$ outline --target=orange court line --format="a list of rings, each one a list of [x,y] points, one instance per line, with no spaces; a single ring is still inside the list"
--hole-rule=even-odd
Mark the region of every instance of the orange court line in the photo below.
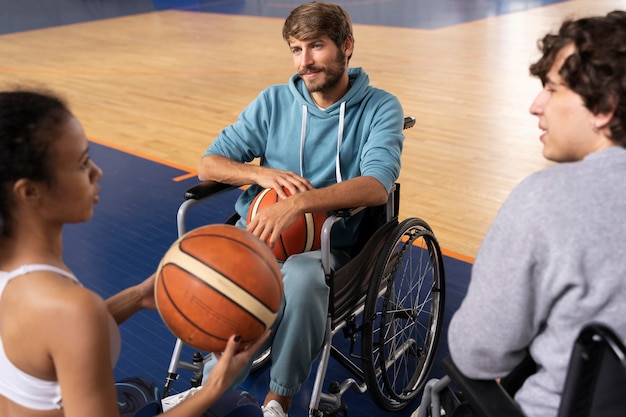
[[[119,145],[108,142],[92,137],[88,137],[89,140],[93,142],[135,156],[183,171],[188,173],[173,178],[173,181],[179,182],[197,175],[196,170],[190,168],[170,161],[152,156],[142,152],[129,149]]]
[[[197,177],[197,172],[195,171],[185,174],[181,175],[182,176],[174,177],[173,180],[174,182],[178,182],[186,180],[190,178]]]
[[[468,256],[457,253],[440,247],[440,252],[441,250],[442,255],[449,257],[471,264],[473,264],[474,260],[473,258]],[[426,247],[425,242],[421,240],[415,240],[411,245],[425,249]],[[403,242],[405,242],[409,239],[406,235],[402,239]]]
[[[197,176],[197,171],[187,167],[141,152],[129,149],[119,145],[110,143],[93,137],[88,137],[89,140],[95,143],[114,149],[151,161],[187,172],[187,173],[173,178],[172,181],[179,182]],[[474,260],[472,257],[464,255],[442,248],[441,251],[443,255],[468,263],[473,264]],[[245,186],[238,187],[242,189],[248,188]]]
[[[444,249],[446,248],[441,248],[441,250],[442,254],[448,257],[450,257],[466,263],[473,264],[474,262],[474,258],[469,256],[460,254],[450,250]]]

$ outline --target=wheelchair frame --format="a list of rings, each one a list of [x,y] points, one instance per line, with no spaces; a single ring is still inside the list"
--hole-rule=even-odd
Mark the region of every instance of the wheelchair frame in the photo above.
[[[626,402],[623,391],[626,380],[626,349],[624,343],[610,326],[597,322],[589,322],[583,326],[573,345],[558,410],[558,417],[590,417],[623,415]],[[440,379],[432,379],[426,385],[417,417],[440,417],[448,414],[479,417],[497,417],[502,416],[525,417],[524,412],[514,399],[514,392],[494,380],[484,380],[468,378],[458,368],[449,355],[442,360],[446,374]],[[462,413],[455,412],[454,407],[465,406]],[[519,376],[524,380],[535,371]],[[442,401],[442,394],[450,396],[447,401]],[[459,392],[454,392],[450,389],[451,384]],[[463,402],[456,396],[460,392]]]
[[[378,406],[384,410],[395,411],[404,408],[421,390],[432,367],[443,320],[445,292],[443,261],[438,244],[429,226],[422,219],[410,218],[398,223],[399,184],[395,184],[385,209],[386,221],[374,234],[361,251],[347,266],[333,273],[326,269],[327,281],[331,289],[331,298],[324,345],[319,362],[309,408],[309,416],[329,416],[347,412],[340,396],[352,387],[361,394],[367,391]],[[340,383],[330,383],[328,394],[321,391],[330,357],[334,359],[358,379],[349,378]],[[350,358],[333,346],[332,339],[341,330],[350,343]],[[360,354],[355,353],[353,346],[359,333],[362,337]],[[355,275],[361,279],[361,287],[353,285]],[[325,226],[343,217],[336,214]],[[323,258],[327,253],[322,247]],[[362,362],[360,367],[355,360]]]
[[[330,290],[329,310],[324,339],[309,405],[309,416],[320,417],[347,414],[347,406],[342,403],[341,397],[350,387],[359,393],[369,392],[376,404],[386,410],[400,410],[416,397],[423,387],[433,364],[444,316],[445,284],[443,260],[437,240],[427,223],[417,217],[398,222],[399,184],[394,184],[386,204],[376,207],[339,210],[331,213],[322,228],[322,264]],[[360,213],[368,219],[377,218],[376,230],[366,232],[362,249],[348,264],[334,272],[330,270],[330,239],[333,223]],[[186,216],[188,209],[235,187],[215,182],[203,182],[186,191],[185,200],[178,209],[177,218],[178,235],[182,236],[186,231]],[[192,362],[180,361],[184,343],[178,338],[170,362],[163,396],[168,395],[173,382],[178,379],[178,368],[193,371],[191,386],[201,384],[203,364],[208,357],[196,351]],[[331,382],[326,393],[322,391],[329,362],[331,356],[354,376],[341,382]],[[350,342],[349,357],[332,344],[333,337],[341,331]],[[251,371],[261,367],[269,358],[269,349],[256,358]],[[413,126],[415,119],[407,116],[404,128]],[[355,347],[358,334],[362,334],[360,351]],[[354,285],[355,276],[359,277],[358,285]],[[361,226],[369,226],[365,219]],[[373,254],[383,255],[377,258]]]

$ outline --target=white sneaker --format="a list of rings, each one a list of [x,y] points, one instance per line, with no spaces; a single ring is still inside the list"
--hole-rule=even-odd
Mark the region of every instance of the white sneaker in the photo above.
[[[195,394],[201,387],[193,387],[188,390],[183,392],[166,397],[161,400],[163,412],[167,411],[183,401],[188,398]]]
[[[263,417],[288,417],[288,414],[284,412],[282,406],[275,400],[271,400],[266,406],[262,406]]]

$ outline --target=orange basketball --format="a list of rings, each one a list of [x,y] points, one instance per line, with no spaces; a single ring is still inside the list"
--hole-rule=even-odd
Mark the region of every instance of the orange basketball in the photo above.
[[[283,232],[280,236],[272,251],[277,259],[284,262],[291,255],[319,249],[321,246],[321,231],[323,224],[327,217],[326,213],[316,212],[318,213],[306,213],[299,218],[294,224]],[[258,212],[279,201],[280,197],[276,193],[274,189],[268,188],[260,192],[252,202],[249,208],[247,216],[247,222],[250,222]],[[291,195],[288,189],[284,188],[283,189],[287,195]]]
[[[180,237],[168,250],[158,266],[155,285],[155,299],[160,316],[173,334],[192,347],[209,352],[222,352],[229,337],[235,334],[242,335],[242,347],[251,343],[273,324],[282,301],[283,293],[282,275],[277,262],[267,245],[250,233],[241,228],[222,224],[204,226],[193,230]]]

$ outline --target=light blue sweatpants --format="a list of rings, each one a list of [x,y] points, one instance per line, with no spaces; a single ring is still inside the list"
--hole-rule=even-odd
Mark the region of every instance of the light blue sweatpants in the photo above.
[[[329,288],[326,284],[321,261],[321,251],[311,251],[289,257],[281,266],[284,285],[284,300],[272,328],[272,333],[260,351],[264,351],[271,344],[270,390],[282,396],[293,396],[300,390],[301,384],[308,379],[313,362],[321,350],[328,311]],[[331,269],[335,270],[350,259],[343,253],[332,253],[331,258]],[[239,375],[234,382],[233,387],[241,383],[248,375],[251,363]],[[204,379],[205,381],[216,359],[211,359],[204,368]]]

